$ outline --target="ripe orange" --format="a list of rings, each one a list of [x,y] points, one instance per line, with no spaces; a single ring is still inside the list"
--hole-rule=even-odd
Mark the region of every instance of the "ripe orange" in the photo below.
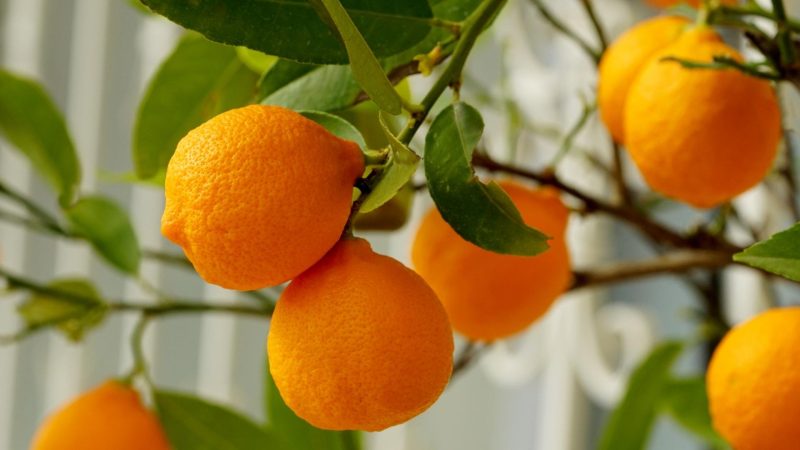
[[[431,286],[441,299],[455,330],[473,340],[493,340],[509,336],[522,330],[542,316],[569,285],[571,277],[569,258],[565,240],[568,211],[561,202],[557,191],[547,188],[532,190],[512,182],[501,182],[501,186],[509,195],[527,224],[540,230],[553,238],[547,251],[537,256],[525,257],[498,254],[480,248],[462,239],[444,220],[435,208],[428,212],[418,229],[412,248],[412,260],[417,271]]]
[[[776,97],[770,82],[745,75],[735,70],[688,69],[673,61],[662,61],[664,57],[672,56],[695,61],[708,62],[717,54],[741,60],[741,54],[723,43],[719,35],[709,28],[701,27],[684,32],[674,44],[662,50],[643,68],[630,89],[625,110],[625,143],[632,158],[649,185],[658,192],[698,207],[711,207],[729,200],[760,182],[771,168],[781,136],[781,119]]]
[[[271,323],[268,340],[268,355],[271,374],[284,401],[297,415],[319,428],[339,430],[350,429],[377,431],[406,421],[427,409],[440,395],[448,382],[452,368],[453,336],[446,314],[435,294],[418,275],[394,259],[373,253],[368,242],[361,239],[345,239],[339,243],[319,262],[291,282],[278,301]]]
[[[646,62],[657,52],[675,41],[689,22],[684,18],[676,16],[662,16],[643,21],[624,33],[608,47],[600,62],[598,80],[598,104],[603,121],[616,142],[624,142],[624,108],[630,86]]]
[[[797,425],[800,416],[800,307],[790,307],[769,310],[736,327],[726,335],[713,355],[707,375],[707,388],[711,414],[715,428],[738,450],[800,450],[800,429]]]
[[[363,156],[355,143],[337,138],[315,122],[285,108],[273,106],[253,105],[222,113],[188,133],[180,142],[168,166],[166,177],[166,206],[162,221],[162,234],[182,247],[200,275],[207,281],[229,289],[248,290],[279,284],[291,279],[318,261],[338,240],[349,216],[354,182],[364,169]]]
[[[687,4],[695,8],[699,8],[703,0],[647,0],[648,3],[656,7],[664,8],[674,6],[683,3]],[[721,0],[721,4],[731,5],[735,5],[737,2],[737,0]]]
[[[155,416],[142,405],[136,391],[116,381],[108,381],[98,387],[83,394],[47,419],[39,429],[31,445],[29,450],[168,450],[170,446]]]

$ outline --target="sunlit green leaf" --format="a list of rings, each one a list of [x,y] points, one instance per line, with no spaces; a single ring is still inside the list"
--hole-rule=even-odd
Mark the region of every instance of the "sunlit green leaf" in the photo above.
[[[397,139],[388,127],[385,115],[381,114],[380,118],[383,129],[390,144],[390,155],[388,163],[381,172],[372,191],[366,197],[359,211],[363,213],[367,213],[378,208],[394,197],[410,180],[414,174],[420,159],[418,155]]]
[[[236,49],[237,54],[242,62],[251,70],[256,73],[263,74],[278,62],[279,58],[271,55],[268,55],[258,51],[239,46]]]
[[[265,97],[260,103],[282,106],[297,110],[337,111],[348,107],[354,103],[361,90],[353,77],[349,66],[315,66],[297,63],[285,60],[281,60],[265,74],[260,83],[261,94]]]
[[[271,450],[282,448],[277,446],[272,435],[242,415],[227,408],[187,394],[157,390],[154,394],[154,401],[159,418],[173,450]]]
[[[137,273],[139,266],[141,255],[136,236],[127,214],[122,208],[108,198],[97,196],[83,198],[64,211],[73,232],[88,239],[97,252],[118,269],[128,273]]]
[[[336,28],[340,37],[346,48],[354,78],[376,105],[383,110],[395,115],[400,113],[402,109],[402,100],[387,78],[381,65],[378,61],[367,43],[339,0],[320,0]],[[317,12],[324,14],[321,10]]]
[[[133,157],[137,174],[143,178],[150,178],[166,167],[180,139],[192,129],[221,112],[248,104],[256,95],[257,75],[244,65],[238,56],[235,48],[211,42],[196,34],[187,34],[177,45],[173,52],[163,63],[150,83],[139,109],[134,130]]]
[[[483,131],[483,121],[478,111],[464,103],[457,103],[448,107],[436,117],[426,137],[424,165],[430,193],[442,216],[458,234],[468,241],[488,250],[500,253],[519,255],[535,255],[547,249],[546,236],[525,224],[510,199],[494,181],[484,185],[475,175],[471,165],[471,157]]]
[[[652,352],[631,375],[626,394],[609,418],[600,441],[598,450],[641,450],[645,448],[648,439],[662,399],[670,378],[670,371],[673,364],[683,349],[683,344],[679,342],[666,342],[655,348]]]
[[[342,139],[353,141],[362,149],[366,148],[366,143],[358,130],[351,124],[343,118],[323,112],[317,111],[298,111],[304,116],[321,125],[333,134]]]
[[[361,449],[361,438],[359,433],[355,431],[336,431],[322,430],[314,427],[300,418],[284,403],[268,370],[266,370],[265,379],[265,400],[268,422],[268,428],[283,445],[287,449],[340,450],[356,450]]]
[[[86,331],[100,324],[105,316],[107,309],[105,304],[94,287],[89,281],[81,279],[64,279],[49,283],[46,287],[56,292],[64,292],[65,296],[52,295],[40,293],[35,293],[21,304],[18,310],[28,327],[39,328],[49,326],[57,326],[69,339],[80,342]]]
[[[673,379],[667,382],[662,393],[661,403],[664,410],[686,429],[704,440],[715,449],[725,449],[729,448],[725,441],[713,428],[709,411],[705,380],[700,376],[691,378]]]
[[[744,263],[754,267],[760,268],[779,275],[791,280],[800,281],[800,223],[792,227],[776,234],[764,241],[758,243],[733,256],[735,261]]]
[[[44,89],[34,81],[17,76],[0,69],[0,135],[4,136],[26,156],[37,170],[51,185],[59,195],[61,205],[66,206],[71,203],[81,178],[80,166],[74,146],[62,116]]]
[[[241,45],[273,55],[297,61],[321,64],[344,64],[348,62],[347,54],[336,34],[318,15],[311,3],[305,0],[197,0],[190,2],[183,0],[143,0],[151,9],[190,29],[198,31],[215,41],[235,45]],[[426,0],[406,0],[400,1],[378,0],[369,1],[357,0],[346,0],[342,3],[369,45],[378,57],[389,56],[409,48],[424,38],[430,30],[431,9]]]

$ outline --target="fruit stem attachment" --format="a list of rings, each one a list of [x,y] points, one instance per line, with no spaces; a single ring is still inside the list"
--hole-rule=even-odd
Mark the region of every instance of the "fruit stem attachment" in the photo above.
[[[366,149],[362,151],[364,157],[364,161],[366,168],[378,168],[382,167],[386,165],[389,159],[389,147],[377,150]]]

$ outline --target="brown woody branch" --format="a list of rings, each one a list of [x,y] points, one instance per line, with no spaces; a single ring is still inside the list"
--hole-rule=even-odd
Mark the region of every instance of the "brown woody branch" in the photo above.
[[[734,252],[723,250],[676,250],[648,260],[621,262],[584,271],[575,271],[573,275],[573,283],[569,289],[573,290],[598,286],[651,276],[667,274],[678,274],[701,268],[708,269],[721,268],[734,263],[732,257]]]
[[[473,155],[473,165],[491,172],[500,172],[515,175],[532,180],[544,185],[552,186],[582,202],[585,213],[602,212],[618,218],[630,224],[658,243],[680,248],[711,249],[731,251],[738,250],[738,248],[716,236],[710,234],[703,230],[699,230],[690,235],[685,236],[651,219],[637,209],[628,205],[615,205],[596,198],[576,188],[565,183],[552,172],[540,173],[496,161],[485,153],[476,151]]]

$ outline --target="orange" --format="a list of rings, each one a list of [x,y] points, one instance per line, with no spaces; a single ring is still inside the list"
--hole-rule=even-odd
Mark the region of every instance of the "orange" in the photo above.
[[[716,54],[742,60],[740,53],[723,43],[719,35],[711,29],[703,27],[684,32],[674,44],[662,50],[643,68],[630,89],[625,110],[625,143],[634,162],[650,186],[662,194],[701,208],[711,207],[729,200],[760,182],[771,168],[781,136],[781,122],[778,101],[770,83],[744,74],[736,70],[688,69],[675,62],[661,59],[670,56],[708,63]]]
[[[695,8],[699,8],[702,3],[702,0],[647,0],[648,3],[656,7],[664,8],[678,5],[684,3],[689,5]],[[720,4],[731,5],[735,5],[737,2],[737,0],[721,0]]]
[[[127,386],[115,381],[108,381],[98,387],[83,394],[66,406],[49,417],[39,429],[29,450],[168,450],[170,446],[155,416],[143,406],[136,391]]]
[[[736,450],[800,450],[800,429],[797,422],[800,417],[800,315],[800,307],[789,307],[769,310],[736,327],[727,334],[713,354],[707,375],[707,388],[712,419],[715,428]]]
[[[472,340],[492,340],[506,337],[523,330],[543,315],[557,298],[568,288],[571,278],[570,264],[565,239],[568,211],[559,199],[558,192],[549,188],[533,190],[511,182],[500,182],[501,186],[509,195],[527,224],[552,237],[549,250],[539,255],[530,257],[497,254],[480,248],[462,239],[444,220],[435,208],[428,212],[417,231],[412,248],[412,260],[415,268],[439,296],[447,312],[454,329]]]
[[[363,156],[356,144],[338,138],[316,123],[288,109],[274,106],[252,105],[222,113],[191,131],[180,141],[166,172],[166,205],[162,220],[162,234],[182,247],[198,272],[206,281],[229,289],[250,290],[280,284],[296,276],[319,260],[338,240],[349,217],[354,183],[364,170]]]
[[[689,22],[685,18],[674,16],[661,16],[641,22],[624,33],[611,44],[603,55],[599,66],[598,85],[598,104],[602,119],[615,141],[621,143],[624,138],[624,108],[630,86],[645,63],[657,52],[675,41]]]
[[[319,428],[339,430],[350,429],[377,431],[406,421],[426,410],[440,395],[448,382],[452,369],[453,336],[446,314],[435,294],[418,275],[394,259],[374,253],[368,242],[361,239],[345,239],[336,245],[322,260],[291,282],[278,301],[271,323],[268,340],[269,369],[285,403],[300,417]]]

